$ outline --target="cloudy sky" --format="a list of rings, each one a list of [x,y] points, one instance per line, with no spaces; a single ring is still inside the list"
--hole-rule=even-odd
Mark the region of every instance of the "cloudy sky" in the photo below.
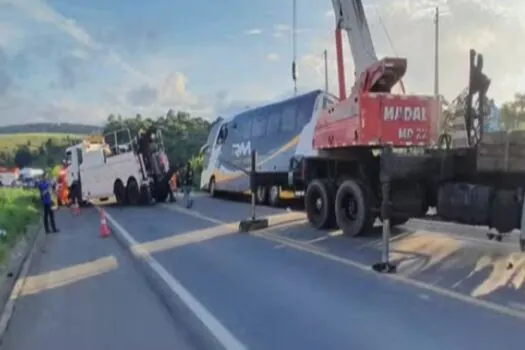
[[[165,113],[169,108],[185,110],[209,118],[291,95],[293,88],[291,77],[292,45],[291,34],[292,0],[148,0],[0,0],[0,125],[44,120],[101,123],[109,113],[155,116]],[[439,3],[441,10],[441,91],[448,99],[456,96],[467,82],[468,49],[474,47],[485,54],[485,70],[492,79],[491,94],[499,101],[509,98],[518,90],[525,91],[525,0],[371,0],[364,1],[378,56],[404,56],[409,60],[405,83],[409,91],[415,93],[433,93],[433,6]],[[322,87],[324,83],[322,53],[325,48],[329,50],[331,90],[336,92],[333,41],[334,23],[330,0],[298,0],[298,43],[299,83],[301,91]],[[351,56],[347,46],[347,59],[351,65]],[[349,65],[347,72],[350,80],[352,70]]]

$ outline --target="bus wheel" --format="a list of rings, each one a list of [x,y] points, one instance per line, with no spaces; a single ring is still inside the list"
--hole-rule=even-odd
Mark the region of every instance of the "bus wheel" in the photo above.
[[[281,187],[273,185],[275,186],[271,186],[270,189],[268,197],[268,201],[271,206],[278,206],[280,203],[280,188]]]
[[[216,184],[215,179],[213,176],[210,180],[209,185],[209,193],[211,197],[215,197],[216,195]]]
[[[374,216],[370,210],[370,203],[367,191],[362,184],[352,179],[345,181],[340,185],[335,198],[335,212],[337,224],[345,236],[353,237],[365,234],[372,229],[374,221]]]
[[[256,200],[258,204],[266,204],[268,200],[268,192],[267,187],[263,186],[259,186],[257,189],[256,196]]]
[[[127,200],[130,205],[135,206],[140,204],[140,194],[139,187],[135,179],[131,178],[128,182],[126,190]]]
[[[317,229],[324,229],[333,227],[334,217],[334,193],[332,186],[328,181],[320,180],[313,180],[308,186],[304,197],[305,203],[305,209],[309,222]]]
[[[118,205],[125,205],[126,203],[126,189],[123,184],[121,180],[120,179],[115,181],[114,186],[114,193],[116,201]]]

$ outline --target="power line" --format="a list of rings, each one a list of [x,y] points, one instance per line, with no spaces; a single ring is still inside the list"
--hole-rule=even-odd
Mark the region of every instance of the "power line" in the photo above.
[[[292,33],[293,54],[292,71],[292,77],[294,84],[294,94],[297,95],[297,66],[296,62],[297,54],[297,29],[296,31],[297,25],[297,0],[293,0],[293,4]]]
[[[387,29],[385,24],[377,8],[377,6],[373,5],[374,10],[379,19],[379,21],[386,36],[388,42],[393,52],[396,57],[399,57],[389,33],[388,29]]]

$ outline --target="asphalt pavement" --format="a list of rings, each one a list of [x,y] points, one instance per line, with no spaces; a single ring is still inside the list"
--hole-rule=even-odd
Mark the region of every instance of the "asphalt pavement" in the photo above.
[[[355,350],[440,349],[522,349],[525,342],[525,299],[521,263],[513,251],[492,252],[492,248],[475,239],[452,238],[407,226],[399,236],[393,256],[401,263],[400,273],[392,278],[372,272],[367,266],[379,258],[379,237],[366,240],[354,240],[338,237],[336,232],[322,234],[309,228],[299,214],[282,209],[262,207],[257,212],[264,216],[273,216],[271,226],[278,222],[280,227],[249,235],[237,233],[236,222],[251,215],[249,204],[197,197],[191,211],[174,204],[143,208],[107,208],[111,218],[154,259],[150,262],[157,272],[189,300],[208,316],[201,319],[212,333],[222,326],[245,349],[351,349]],[[507,263],[512,259],[512,268],[508,265],[501,271],[494,268],[497,259]],[[495,261],[479,264],[487,256]]]
[[[64,208],[57,213],[57,224],[62,232],[47,236],[40,250],[36,252],[6,333],[1,344],[1,350],[33,350],[37,349],[68,350],[133,350],[192,349],[192,335],[183,327],[174,323],[171,316],[137,268],[131,257],[113,238],[99,238],[99,216],[94,208],[83,209],[80,216],[74,217]]]

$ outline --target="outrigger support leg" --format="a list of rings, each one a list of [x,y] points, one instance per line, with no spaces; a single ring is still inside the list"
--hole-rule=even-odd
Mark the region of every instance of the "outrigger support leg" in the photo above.
[[[380,273],[395,273],[397,270],[397,266],[390,261],[390,249],[391,227],[391,201],[390,197],[391,189],[391,168],[390,166],[393,154],[391,147],[385,147],[381,155],[381,171],[380,176],[382,195],[381,213],[383,225],[382,228],[382,253],[381,262],[372,265],[373,270]]]
[[[524,198],[523,203],[521,209],[521,218],[520,237],[520,250],[523,252],[525,252],[525,200]]]

